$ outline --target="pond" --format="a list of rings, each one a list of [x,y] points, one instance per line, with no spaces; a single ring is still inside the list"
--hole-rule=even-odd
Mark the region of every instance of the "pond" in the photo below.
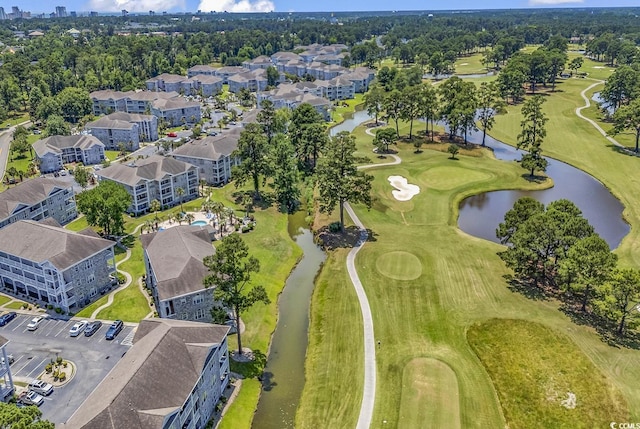
[[[496,191],[484,193],[464,199],[461,204],[458,222],[460,229],[474,236],[497,242],[496,231],[498,224],[504,220],[504,215],[520,197],[529,196],[545,204],[563,198],[573,201],[582,211],[584,216],[594,226],[595,230],[609,245],[612,249],[617,247],[622,239],[629,231],[629,226],[622,218],[623,205],[615,198],[603,184],[588,174],[568,164],[547,157],[549,163],[546,174],[554,180],[554,186],[548,189],[535,191],[509,190]],[[522,152],[487,135],[486,144],[494,150],[496,158],[512,162],[521,158]],[[473,143],[481,143],[481,131],[469,135],[469,141]]]
[[[594,226],[595,230],[609,245],[613,250],[629,231],[629,226],[622,217],[623,206],[602,183],[588,174],[570,165],[557,160],[547,158],[548,162],[547,175],[554,180],[554,186],[548,189],[535,191],[507,190],[488,192],[467,198],[461,202],[458,223],[460,229],[474,236],[497,242],[495,232],[499,223],[503,221],[505,213],[510,209],[519,197],[529,196],[545,204],[562,198],[572,200],[582,211],[584,216]],[[512,162],[521,158],[522,152],[487,135],[485,144],[492,149],[497,159]],[[331,130],[332,135],[340,131],[352,131],[360,124],[373,118],[365,111],[356,111],[353,115]],[[481,144],[483,134],[479,131],[468,134],[468,142]]]
[[[289,217],[289,233],[305,254],[291,273],[278,300],[278,320],[271,344],[267,363],[262,380],[263,387],[253,422],[252,429],[275,429],[294,428],[294,419],[305,382],[304,365],[308,339],[310,301],[314,288],[315,277],[325,259],[325,253],[313,242],[313,233],[303,224],[306,211],[302,210]]]

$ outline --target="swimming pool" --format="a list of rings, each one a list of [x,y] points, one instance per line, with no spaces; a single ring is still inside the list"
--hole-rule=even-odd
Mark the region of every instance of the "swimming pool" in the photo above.
[[[192,226],[206,226],[207,224],[207,222],[203,220],[199,220],[191,223]]]

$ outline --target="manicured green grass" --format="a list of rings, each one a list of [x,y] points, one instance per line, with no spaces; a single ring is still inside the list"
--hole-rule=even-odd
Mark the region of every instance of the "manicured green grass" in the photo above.
[[[473,54],[459,58],[454,62],[455,68],[455,73],[459,75],[472,74],[478,74],[487,72],[486,68],[481,62],[484,56],[484,53],[473,53]]]
[[[105,295],[94,302],[88,306],[83,308],[81,311],[76,314],[76,317],[83,318],[90,318],[95,310],[101,306],[107,303],[108,299],[108,295]]]
[[[355,99],[343,100],[339,101],[339,106],[334,108],[331,113],[332,122],[337,123],[343,122],[345,118],[345,114],[354,112],[355,107],[363,103],[363,94],[355,94]],[[346,104],[346,106],[342,104]]]
[[[380,255],[376,261],[376,269],[383,276],[397,280],[412,280],[418,278],[422,273],[422,264],[419,258],[411,253],[403,251],[394,251]]]
[[[73,231],[80,231],[90,226],[88,224],[86,218],[87,217],[81,216],[71,222],[66,225],[65,224],[65,228],[70,230]]]
[[[437,145],[425,144],[421,154],[415,154],[409,143],[401,142],[398,147],[402,165],[372,169],[374,201],[371,211],[356,205],[357,215],[371,231],[375,240],[367,243],[357,256],[356,265],[371,304],[376,339],[380,339],[382,346],[377,352],[377,393],[372,428],[413,427],[400,420],[399,410],[406,410],[409,396],[403,395],[399,383],[409,362],[416,358],[433,358],[444,362],[456,375],[459,394],[460,428],[503,427],[507,425],[491,379],[468,344],[466,334],[468,327],[494,317],[526,319],[564,333],[612,386],[601,399],[619,398],[618,406],[630,405],[629,422],[640,419],[640,393],[634,383],[640,376],[640,351],[610,347],[590,327],[576,324],[558,310],[559,303],[554,301],[532,301],[508,288],[503,276],[509,272],[497,255],[503,246],[469,236],[457,229],[458,204],[464,196],[497,189],[530,188],[536,186],[522,179],[523,171],[517,164],[494,160],[490,154],[475,150],[456,161],[449,160],[447,154],[429,150]],[[625,265],[640,266],[638,226],[640,222],[640,197],[629,189],[637,174],[638,159],[618,154],[590,125],[576,117],[574,110],[583,103],[578,93],[593,81],[573,78],[559,83],[557,92],[548,96],[544,108],[550,118],[547,127],[548,135],[543,146],[545,153],[572,163],[592,173],[621,198],[626,207],[625,216],[633,226],[631,232],[616,251]],[[358,343],[351,338],[344,340],[334,332],[361,331],[359,311],[335,314],[333,305],[313,305],[305,389],[296,420],[298,427],[319,427],[330,421],[330,427],[353,427],[358,415],[361,390],[345,390],[342,380],[327,369],[331,362],[341,362],[341,374],[360,374],[362,363],[353,361]],[[399,280],[382,276],[376,268],[377,260],[392,252],[409,252],[421,260],[422,274],[415,280]],[[352,287],[345,274],[345,250],[331,253],[320,278],[330,278],[332,290],[347,291]],[[519,106],[510,106],[508,114],[499,117],[492,135],[514,145],[520,126]],[[393,199],[387,177],[400,174],[421,188],[421,193],[406,203]],[[357,405],[346,410],[338,405],[327,406],[334,397],[345,397]],[[359,148],[371,148],[370,138],[363,141],[361,130],[356,130]],[[575,427],[590,425],[589,415],[576,416]],[[564,343],[550,340],[549,347],[561,348]],[[317,286],[313,303],[324,291]],[[401,123],[401,135],[406,135],[406,125]],[[324,338],[325,342],[313,341],[314,337]],[[357,375],[351,382],[361,383]],[[420,421],[414,427],[425,427]]]
[[[460,413],[458,385],[455,373],[449,366],[439,360],[426,358],[416,358],[406,364],[403,372],[401,405],[399,421],[401,427],[460,428]]]
[[[606,427],[612,422],[629,421],[627,405],[621,394],[576,345],[568,337],[540,324],[521,320],[493,319],[471,326],[467,334],[469,342],[493,380],[509,428],[581,428]],[[571,403],[570,395],[575,395],[575,403]]]
[[[5,305],[5,308],[10,309],[21,309],[25,303],[21,301],[15,301]]]
[[[262,385],[257,379],[243,379],[241,387],[238,395],[234,400],[227,412],[224,416],[218,427],[220,429],[228,429],[247,428],[251,427],[254,412],[257,406],[258,400]]]
[[[29,116],[28,113],[24,112],[25,113],[19,112],[18,113],[14,112],[13,111],[9,118],[1,123],[0,124],[0,129],[11,127],[11,126],[16,125],[25,121],[29,120]]]
[[[1,306],[7,303],[13,299],[13,298],[10,297],[5,295],[0,295],[0,306]]]
[[[120,151],[116,150],[105,150],[105,158],[110,161],[112,162],[113,161],[117,158],[119,157]]]

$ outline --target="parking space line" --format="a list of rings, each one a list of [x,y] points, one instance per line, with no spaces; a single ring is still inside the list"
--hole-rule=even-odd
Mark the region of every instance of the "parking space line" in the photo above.
[[[27,360],[27,361],[19,370],[14,373],[14,376],[18,374],[20,372],[27,366],[32,362],[29,360]]]
[[[55,336],[55,337],[59,337],[57,336],[64,331],[67,327],[66,323],[65,323],[58,333]]]
[[[30,319],[27,317],[21,317],[18,319],[23,319],[21,323],[16,326],[11,330],[14,331],[20,327],[26,322]]]
[[[16,359],[15,360],[13,366],[14,367],[16,366],[16,362],[17,363],[26,355],[21,355]]]
[[[26,378],[29,378],[33,372],[34,372],[40,368],[42,364],[44,364],[48,359],[49,358],[44,358],[30,373],[26,375]]]

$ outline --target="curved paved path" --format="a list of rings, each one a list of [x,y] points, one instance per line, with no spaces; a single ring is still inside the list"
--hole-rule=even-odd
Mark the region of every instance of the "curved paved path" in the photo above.
[[[368,429],[371,424],[375,402],[376,382],[376,374],[375,340],[372,316],[368,300],[366,293],[357,273],[355,266],[355,259],[357,254],[366,242],[368,237],[367,230],[357,216],[348,202],[346,202],[345,207],[346,211],[360,231],[360,236],[357,243],[349,253],[346,261],[348,273],[353,284],[357,295],[360,306],[363,319],[364,343],[364,380],[363,395],[361,407],[356,428],[359,429]],[[394,165],[401,164],[401,158],[396,155],[390,155],[394,160],[388,163],[374,164],[363,165],[357,168],[362,169]]]
[[[91,315],[91,319],[96,319],[99,313],[103,310],[112,305],[114,298],[115,294],[122,290],[131,284],[132,280],[132,276],[128,272],[124,271],[116,270],[125,276],[126,282],[113,291],[109,293],[107,303],[104,304],[96,309]],[[125,262],[130,258],[131,254],[130,249],[127,249],[125,258],[124,258],[116,264],[116,268],[120,265]]]
[[[600,134],[604,137],[610,142],[616,146],[622,148],[626,150],[626,147],[618,142],[613,138],[608,135],[596,122],[591,119],[586,117],[581,113],[583,109],[591,107],[591,100],[586,96],[586,92],[599,85],[604,83],[605,81],[600,80],[596,80],[596,82],[584,89],[580,94],[584,101],[585,101],[585,105],[577,108],[575,110],[576,115],[580,118],[590,123],[593,127],[597,129]]]

